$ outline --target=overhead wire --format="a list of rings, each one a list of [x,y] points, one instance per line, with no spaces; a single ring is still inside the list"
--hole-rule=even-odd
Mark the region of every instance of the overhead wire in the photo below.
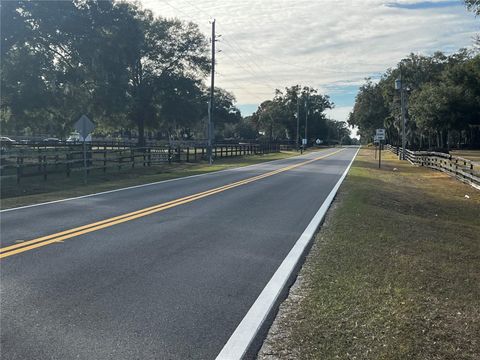
[[[252,59],[248,59],[248,57],[241,54],[241,49],[240,51],[229,41],[222,38],[221,43],[225,44],[238,56],[239,60],[235,59],[235,57],[222,50],[223,55],[228,58],[238,67],[239,67],[255,79],[263,78],[270,80],[262,82],[257,80],[251,81],[250,79],[249,82],[262,86],[269,89],[273,93],[276,88],[282,88],[270,82],[271,81],[276,82],[266,74],[264,70]],[[193,17],[184,7],[172,4],[166,0],[162,0],[163,3],[184,16],[191,21],[195,22],[199,22],[199,17]],[[231,76],[227,76],[216,71],[216,74],[220,75],[220,77],[237,85],[237,87],[252,96],[259,99],[261,95],[259,93],[255,94],[252,91],[245,87],[240,85],[238,81],[231,78]],[[195,8],[197,12],[202,13],[210,19],[214,17],[209,13],[188,0],[181,0],[191,8]]]
[[[266,74],[264,69],[263,69],[254,61],[243,55],[234,47],[232,45],[228,40],[229,39],[223,39],[223,43],[224,43],[229,47],[239,56],[240,60],[244,62],[245,65],[249,67],[254,76],[259,76],[267,79],[268,80],[273,82],[269,84],[277,83],[276,82],[276,80],[272,78],[268,75]],[[277,84],[272,87],[276,88],[280,88],[282,87]],[[252,65],[254,65],[258,70],[253,69]],[[250,63],[252,64],[251,66]]]

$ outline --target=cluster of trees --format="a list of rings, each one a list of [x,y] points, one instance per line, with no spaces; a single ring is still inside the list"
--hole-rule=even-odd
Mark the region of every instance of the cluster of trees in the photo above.
[[[141,144],[146,131],[162,132],[170,137],[190,137],[196,131],[203,132],[207,111],[208,91],[203,80],[210,72],[209,42],[195,24],[157,17],[134,3],[93,0],[76,0],[72,1],[7,1],[1,3],[1,59],[1,115],[3,132],[18,133],[25,131],[64,135],[72,130],[72,123],[84,112],[95,121],[100,130],[136,129]],[[222,89],[215,89],[217,124],[220,131],[227,123],[239,122],[241,118],[233,95]]]
[[[283,91],[277,90],[273,99],[265,101],[261,104],[257,110],[248,120],[266,137],[271,140],[283,140],[298,141],[307,134],[307,140],[309,145],[317,139],[321,140],[326,144],[342,143],[343,144],[351,144],[353,140],[350,137],[350,131],[346,123],[329,119],[326,117],[325,110],[333,108],[334,104],[330,100],[329,96],[320,94],[318,90],[310,87],[303,87],[299,85],[288,87]],[[297,139],[297,117],[299,126],[299,133]]]
[[[477,51],[463,49],[449,56],[441,52],[428,56],[412,54],[400,61],[396,68],[387,70],[377,83],[368,78],[357,94],[355,104],[348,121],[349,125],[358,127],[362,142],[366,143],[372,141],[375,129],[386,128],[388,142],[397,145],[401,143],[401,107],[400,92],[395,90],[395,80],[401,78],[406,90],[406,123],[407,145],[411,148],[447,149],[454,146],[480,147],[480,55]],[[480,16],[480,0],[465,0],[466,8]],[[475,41],[480,45],[480,37]]]
[[[361,86],[348,121],[350,125],[358,127],[362,142],[371,142],[376,128],[386,128],[387,140],[392,144],[400,144],[402,127],[401,114],[400,92],[395,90],[395,80],[401,77],[406,89],[407,106],[406,117],[406,127],[407,143],[410,148],[434,148],[443,149],[455,146],[480,146],[480,56],[466,50],[448,56],[440,52],[430,56],[425,56],[413,54],[402,60],[395,69],[389,69],[376,84],[369,79]]]
[[[111,0],[33,1],[18,1],[1,2],[1,96],[0,109],[2,133],[21,135],[47,134],[64,137],[70,133],[74,122],[84,113],[95,121],[97,134],[127,133],[137,137],[139,144],[143,144],[146,135],[169,139],[205,139],[208,111],[209,89],[204,83],[211,69],[209,41],[194,23],[157,17],[137,3]],[[224,89],[216,88],[214,92],[214,124],[216,137],[254,139],[262,135],[271,140],[295,140],[297,102],[301,103],[300,118],[305,119],[305,101],[308,105],[308,138],[349,143],[347,124],[334,122],[325,117],[324,110],[333,106],[328,97],[318,94],[316,90],[307,87],[293,86],[283,93],[277,90],[274,100],[264,101],[252,117],[243,118],[235,104],[235,96]],[[302,134],[304,130],[304,121],[300,121]]]

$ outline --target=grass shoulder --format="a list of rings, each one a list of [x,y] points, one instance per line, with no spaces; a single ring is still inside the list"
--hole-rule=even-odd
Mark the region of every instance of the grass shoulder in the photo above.
[[[480,314],[479,310],[480,282],[480,192],[442,173],[410,165],[385,152],[382,170],[378,169],[371,150],[362,149],[352,167],[319,233],[296,282],[282,306],[259,355],[259,359],[295,358],[302,359],[366,359],[475,359],[480,353]]]

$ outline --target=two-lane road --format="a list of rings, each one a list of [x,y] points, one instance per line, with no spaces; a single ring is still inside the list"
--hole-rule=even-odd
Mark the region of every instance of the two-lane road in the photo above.
[[[215,358],[297,240],[352,160],[357,149],[326,149],[298,157],[210,174],[147,185],[54,203],[3,211],[1,215],[1,359],[211,359]]]

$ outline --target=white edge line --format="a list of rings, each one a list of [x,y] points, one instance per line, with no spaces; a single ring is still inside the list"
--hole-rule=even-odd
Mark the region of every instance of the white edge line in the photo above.
[[[284,260],[235,330],[216,358],[216,360],[233,360],[242,359],[272,309],[304,252],[307,246],[311,241],[349,170],[360,149],[360,147],[353,157],[347,168],[342,175],[321,206]]]
[[[237,167],[216,171],[176,178],[132,186],[116,189],[100,192],[68,198],[56,200],[35,204],[28,205],[0,210],[0,213],[8,212],[28,208],[52,204],[80,199],[90,197],[112,193],[127,190],[149,186],[170,182],[176,181],[209,175],[212,175],[228,171],[233,171],[239,169],[243,169],[255,166],[259,166],[269,164],[286,160],[293,158],[303,156],[301,155],[297,155],[287,158],[279,159],[275,160],[267,161],[260,163]],[[332,148],[328,148],[320,151],[328,150]]]

